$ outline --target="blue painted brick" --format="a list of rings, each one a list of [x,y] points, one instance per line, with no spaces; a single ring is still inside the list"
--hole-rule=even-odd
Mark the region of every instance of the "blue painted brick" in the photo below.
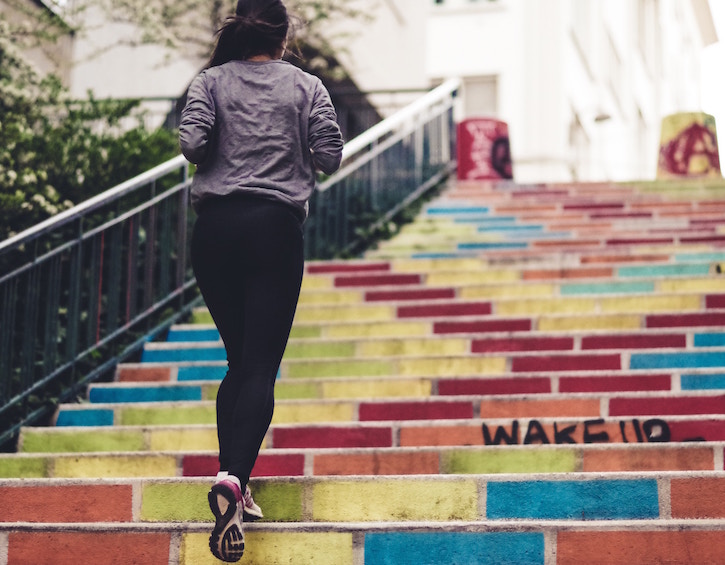
[[[443,215],[466,214],[485,214],[489,213],[489,207],[465,206],[440,206],[438,207],[431,207],[426,210],[427,215]]]
[[[195,365],[193,366],[184,366],[178,368],[177,379],[179,381],[199,381],[222,380],[226,374],[227,370],[227,365]]]
[[[457,248],[462,250],[469,249],[520,249],[528,247],[528,242],[469,242],[467,243],[459,243]]]
[[[514,225],[497,225],[479,226],[477,229],[478,232],[508,232],[512,231],[533,232],[540,232],[544,229],[543,225],[537,225],[533,224],[527,225],[520,225],[516,224]]]
[[[600,520],[631,519],[653,519],[659,517],[659,508],[657,482],[649,479],[633,480],[617,480],[612,480],[489,482],[487,486],[487,519],[545,519]]]
[[[619,277],[658,277],[692,275],[705,275],[709,274],[710,268],[710,263],[704,264],[692,263],[694,264],[676,264],[656,265],[634,266],[625,266],[621,267],[617,270]]]
[[[544,565],[544,539],[542,533],[490,532],[481,533],[471,532],[444,532],[438,533],[405,532],[401,533],[374,533],[365,535],[364,565],[399,565],[404,564],[427,565]]]
[[[112,426],[114,423],[114,415],[113,410],[99,409],[80,409],[78,410],[60,410],[56,422],[56,426]]]
[[[492,216],[490,217],[475,217],[471,218],[463,217],[457,217],[452,220],[455,223],[482,224],[482,225],[503,224],[515,223],[518,219],[514,216]]]
[[[694,368],[725,367],[725,352],[683,352],[679,353],[642,353],[632,354],[630,360],[630,369],[652,369],[675,368]]]
[[[707,333],[703,334],[694,334],[694,345],[697,347],[716,347],[725,346],[725,333]]]
[[[143,351],[141,361],[144,362],[171,362],[194,361],[221,361],[226,360],[226,353],[224,347],[215,347],[211,348],[190,348],[168,349],[159,350],[153,349]]]
[[[681,375],[681,386],[682,390],[718,390],[725,389],[725,374],[711,374],[709,375]]]
[[[211,328],[202,329],[172,329],[168,332],[167,339],[168,342],[194,342],[217,341],[220,339],[218,330]]]
[[[92,403],[105,403],[118,402],[123,403],[146,402],[183,401],[198,401],[202,400],[202,391],[200,386],[151,386],[147,387],[114,387],[90,388],[89,399]]]
[[[628,282],[620,283],[616,282],[596,283],[579,283],[565,284],[561,286],[561,294],[565,296],[596,294],[630,294],[651,293],[655,291],[655,286],[654,282],[646,281],[638,281],[636,282]]]

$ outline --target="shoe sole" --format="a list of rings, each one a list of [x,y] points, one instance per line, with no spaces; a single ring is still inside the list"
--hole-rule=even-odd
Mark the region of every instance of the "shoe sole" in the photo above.
[[[235,562],[240,560],[244,551],[244,537],[241,524],[238,517],[237,504],[234,494],[231,489],[223,485],[214,485],[208,495],[209,506],[216,520],[214,528],[209,539],[209,546],[213,555],[224,562]]]

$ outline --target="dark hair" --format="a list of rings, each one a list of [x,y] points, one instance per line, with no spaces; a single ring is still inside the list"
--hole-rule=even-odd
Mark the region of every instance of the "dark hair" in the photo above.
[[[245,60],[258,55],[267,55],[273,57],[282,49],[290,28],[290,19],[285,6],[282,0],[238,0],[235,15],[228,17],[217,33],[217,41],[207,68],[217,66],[232,60]]]

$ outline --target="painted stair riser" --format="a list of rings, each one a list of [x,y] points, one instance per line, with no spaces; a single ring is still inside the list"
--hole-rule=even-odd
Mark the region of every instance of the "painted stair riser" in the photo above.
[[[554,394],[519,396],[472,396],[427,398],[412,400],[366,401],[349,400],[313,401],[279,401],[276,406],[273,423],[335,422],[409,420],[466,419],[470,418],[503,419],[554,417],[593,419],[612,417],[674,416],[678,415],[725,414],[725,395],[702,393],[690,396],[652,393],[638,396],[600,395],[579,395],[575,396]],[[57,426],[88,426],[210,424],[215,422],[215,403],[211,401],[185,403],[155,403],[80,405],[61,405],[55,421]]]
[[[309,449],[516,445],[620,444],[699,442],[725,442],[725,417],[673,417],[662,418],[582,419],[550,419],[402,421],[340,424],[272,425],[263,443],[263,449]],[[161,452],[207,451],[218,447],[215,425],[183,426],[124,427],[75,427],[23,428],[18,446],[21,453]]]
[[[480,525],[405,528],[393,526],[359,529],[352,528],[329,530],[317,528],[291,532],[278,530],[262,524],[247,525],[245,535],[246,549],[240,565],[397,565],[408,563],[431,565],[509,563],[519,565],[553,565],[547,555],[555,554],[557,565],[641,565],[655,563],[691,563],[691,555],[697,555],[698,565],[720,565],[725,548],[725,531],[722,524],[713,523],[690,529],[678,522],[667,528],[647,525],[638,527],[617,523],[607,530],[597,531],[582,525],[573,529],[555,525],[539,526],[523,523],[514,529],[500,528],[490,522]],[[0,553],[8,556],[7,565],[76,565],[82,563],[165,565],[213,565],[220,563],[208,552],[208,533],[196,525],[182,529],[161,525],[152,529],[132,530],[95,529],[87,531],[56,526],[49,530],[41,531],[28,527],[4,533],[0,530]]]
[[[266,520],[277,522],[356,522],[526,520],[652,520],[725,518],[725,475],[711,472],[705,476],[693,473],[634,476],[610,474],[519,476],[504,475],[433,477],[371,477],[308,479],[256,479],[251,483],[255,500],[263,509]],[[131,481],[125,480],[59,482],[39,480],[0,480],[0,506],[4,508],[0,522],[148,523],[161,522],[209,522],[212,518],[205,499],[210,485],[209,480],[179,479]]]
[[[696,471],[723,471],[723,445],[685,446],[675,444],[664,446],[620,446],[601,448],[590,446],[572,446],[513,448],[394,448],[342,450],[286,450],[262,451],[252,472],[252,477],[368,475],[403,475],[533,473]],[[88,453],[51,455],[0,457],[0,477],[7,478],[140,478],[188,476],[193,477],[209,477],[217,474],[218,452],[194,453],[122,453],[110,454]]]

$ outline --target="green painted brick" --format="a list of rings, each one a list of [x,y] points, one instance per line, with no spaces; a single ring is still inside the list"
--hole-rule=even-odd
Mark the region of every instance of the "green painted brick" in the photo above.
[[[426,521],[475,520],[479,519],[478,506],[479,492],[475,480],[428,481],[430,480],[390,480],[376,479],[368,481],[323,481],[315,484],[313,488],[313,520],[337,522],[346,521]]]
[[[17,456],[11,457],[0,457],[0,478],[44,478],[48,476],[48,471],[49,461],[44,457],[21,457]]]
[[[322,328],[319,326],[315,326],[300,325],[296,326],[293,326],[290,333],[290,339],[305,338],[318,338],[322,336]]]
[[[633,282],[589,283],[584,283],[566,284],[562,285],[560,290],[562,295],[567,296],[597,294],[628,294],[651,293],[655,291],[655,283],[651,281],[637,281]]]
[[[395,373],[394,367],[392,363],[384,361],[340,361],[338,362],[310,362],[290,363],[286,365],[286,376],[293,378],[338,377],[371,376],[381,376],[390,375]]]
[[[275,387],[275,397],[280,400],[287,399],[287,400],[296,399],[319,399],[322,395],[319,385],[315,383],[305,383],[283,382],[278,381]]]
[[[146,522],[213,522],[213,515],[210,510],[207,497],[211,484],[184,483],[172,482],[159,482],[157,483],[147,483],[142,486],[140,520]]]
[[[192,314],[191,321],[192,324],[214,324],[213,320],[209,312],[206,308],[200,308],[194,310]]]
[[[37,432],[26,430],[22,432],[22,442],[20,451],[25,452],[57,453],[74,452],[124,451],[137,451],[145,449],[144,437],[142,431],[122,430],[100,430],[95,428],[91,430],[66,429],[53,430],[48,432]]]
[[[212,424],[216,423],[216,410],[214,404],[208,404],[196,406],[163,406],[143,408],[135,408],[127,407],[120,411],[120,425],[165,425],[188,424]]]
[[[284,355],[286,359],[341,357],[353,357],[355,354],[355,343],[351,342],[345,342],[297,343],[292,342],[288,344]]]
[[[304,487],[302,483],[294,482],[260,482],[250,481],[250,487],[255,501],[263,510],[265,521],[296,522],[302,521],[303,516],[302,505]]]
[[[441,454],[441,469],[443,474],[484,474],[507,473],[535,473],[572,472],[581,471],[578,453],[572,450],[494,450],[479,452],[465,450],[455,451]]]
[[[203,400],[215,400],[217,396],[219,388],[219,385],[205,385],[202,389],[202,396]]]

